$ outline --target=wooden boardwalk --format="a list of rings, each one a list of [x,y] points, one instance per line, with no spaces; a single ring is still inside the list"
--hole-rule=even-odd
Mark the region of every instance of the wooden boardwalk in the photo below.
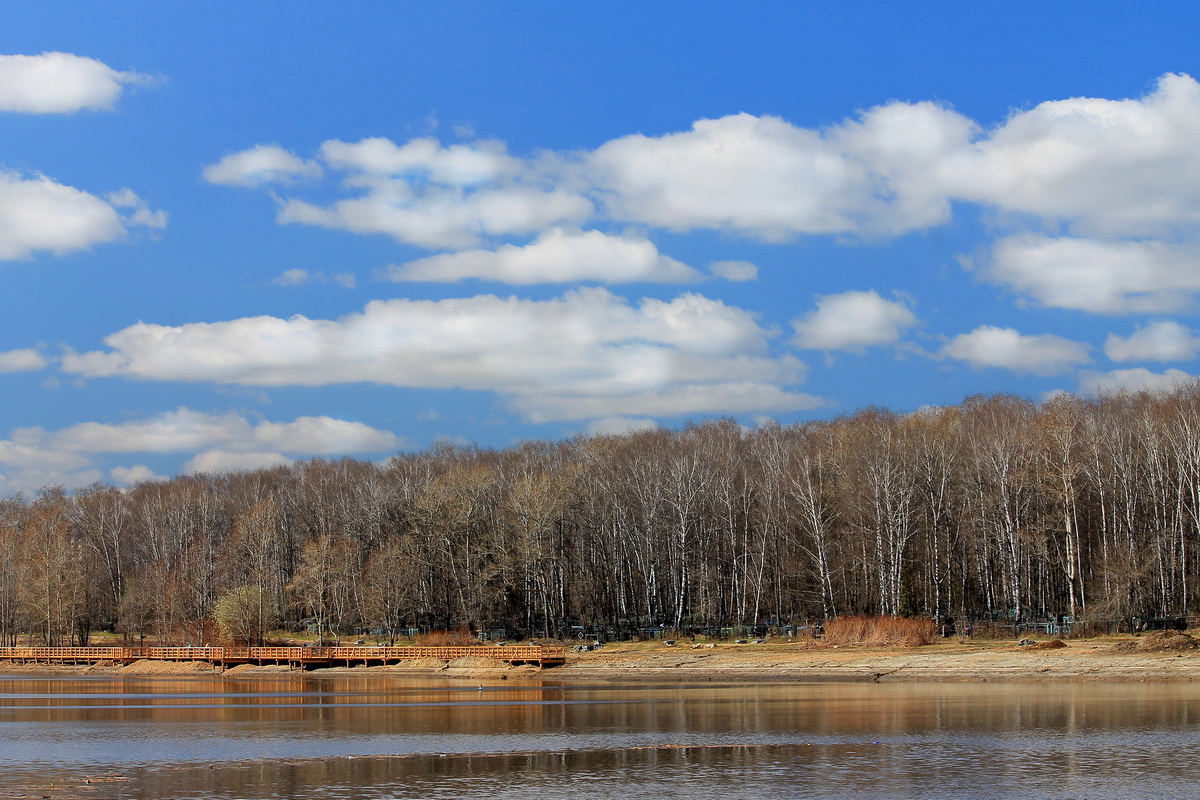
[[[142,660],[182,662],[203,662],[224,668],[244,664],[267,665],[285,665],[298,669],[343,666],[378,666],[419,659],[450,660],[475,657],[504,661],[511,665],[533,665],[544,668],[562,665],[566,660],[566,647],[531,645],[511,646],[409,647],[254,647],[240,648],[216,647],[0,647],[0,663],[80,665],[101,663],[126,664]]]

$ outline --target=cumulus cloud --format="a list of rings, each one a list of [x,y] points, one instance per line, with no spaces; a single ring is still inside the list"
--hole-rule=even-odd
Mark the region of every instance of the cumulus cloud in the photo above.
[[[357,280],[352,273],[341,273],[327,274],[321,270],[314,272],[298,268],[286,270],[270,282],[278,286],[298,286],[313,283],[325,284],[330,283],[338,285],[348,289],[356,288]]]
[[[1154,91],[1140,99],[1075,98],[1044,102],[1032,109],[1015,114],[968,149],[958,150],[938,165],[937,178],[950,196],[1011,211],[1064,221],[1084,237],[1162,236],[1200,221],[1200,154],[1194,144],[1200,133],[1200,86],[1190,76],[1169,74],[1160,78]]]
[[[1107,357],[1116,362],[1139,361],[1174,361],[1195,359],[1200,352],[1200,338],[1190,329],[1172,321],[1159,321],[1140,327],[1127,338],[1112,333],[1106,339],[1104,350]]]
[[[1194,294],[1200,290],[1200,250],[1153,240],[1109,241],[1037,235],[1021,235],[1005,238],[996,244],[983,275],[990,281],[1006,285],[1046,306],[1098,313],[1161,313],[1181,310],[1192,305]]]
[[[313,161],[307,161],[280,147],[273,145],[258,145],[247,150],[227,155],[217,162],[204,168],[202,175],[209,183],[250,188],[280,183],[287,184],[303,178],[318,178],[323,174],[320,165]]]
[[[991,281],[1004,284],[1046,306],[1098,313],[1167,313],[1191,308],[1200,285],[1200,251],[1194,231],[1200,216],[1200,154],[1193,144],[1200,135],[1200,85],[1187,75],[1163,75],[1153,92],[1136,99],[1074,98],[1047,102],[1014,115],[976,142],[946,159],[938,171],[938,180],[950,196],[1008,212],[1043,229],[1055,225],[1066,229],[1068,236],[1018,235],[999,241],[983,274]]]
[[[759,412],[788,412],[818,408],[825,404],[824,400],[811,394],[789,391],[771,383],[751,381],[718,381],[713,383],[685,385],[623,395],[598,395],[586,396],[576,392],[556,394],[527,394],[514,397],[511,404],[533,422],[588,419],[626,414],[676,418],[715,413],[737,415]]]
[[[874,291],[849,291],[839,294],[822,296],[818,300],[816,309],[792,323],[797,335],[793,340],[796,346],[809,349],[862,351],[865,347],[893,344],[899,340],[905,331],[917,324],[917,318],[907,306],[899,302],[886,300]]]
[[[323,417],[301,417],[289,423],[254,422],[237,413],[211,414],[182,408],[153,417],[120,423],[85,422],[54,432],[46,432],[39,428],[18,429],[11,435],[14,442],[37,443],[49,452],[72,453],[184,452],[219,446],[233,451],[266,447],[296,454],[311,455],[327,455],[357,452],[376,452],[393,449],[399,444],[396,435],[355,422]]]
[[[39,352],[33,349],[19,349],[8,351],[0,351],[0,373],[27,371],[37,371],[45,368],[49,362]]]
[[[689,131],[652,137],[636,134],[607,142],[585,158],[587,171],[611,217],[676,230],[705,228],[735,231],[767,240],[785,240],[801,234],[895,234],[937,225],[949,219],[950,203],[929,180],[930,173],[947,154],[967,145],[976,128],[970,120],[933,103],[893,103],[866,111],[860,117],[820,131],[798,127],[776,117],[740,114],[696,121]]]
[[[278,215],[278,222],[304,224],[359,233],[388,235],[399,241],[427,248],[454,248],[471,247],[490,237],[533,233],[553,224],[584,219],[592,208],[587,200],[568,192],[523,186],[510,186],[467,193],[438,185],[422,186],[397,179],[379,182],[362,195],[321,206],[295,199],[285,202]]]
[[[1169,369],[1161,373],[1156,373],[1144,368],[1132,368],[1100,373],[1083,373],[1080,382],[1080,392],[1093,395],[1115,394],[1122,392],[1149,392],[1154,393],[1169,392],[1195,380],[1195,376],[1177,369]]]
[[[658,423],[648,418],[618,417],[607,417],[589,422],[586,428],[587,434],[595,436],[617,436],[642,431],[655,429],[659,427]]]
[[[722,260],[710,263],[708,267],[710,274],[715,277],[733,282],[745,282],[757,280],[758,275],[758,266],[752,262],[737,260]]]
[[[147,418],[115,423],[84,422],[51,432],[39,427],[15,428],[7,439],[0,442],[0,494],[34,490],[42,486],[61,483],[71,488],[95,482],[103,477],[93,461],[101,454],[134,453],[197,453],[188,463],[187,472],[226,471],[288,462],[287,454],[299,457],[385,452],[397,449],[402,442],[394,434],[356,422],[325,417],[300,417],[290,422],[253,421],[237,413],[213,414],[182,408]],[[108,475],[122,485],[158,478],[148,467],[114,467]]]
[[[598,231],[571,230],[555,227],[540,234],[534,242],[523,246],[503,245],[494,250],[470,250],[437,255],[388,268],[384,276],[394,281],[432,281],[451,282],[473,278],[519,285],[542,283],[592,282],[612,284],[638,281],[668,283],[682,283],[700,280],[700,274],[686,264],[661,254],[652,242],[641,237],[611,235]]]
[[[70,113],[82,110],[107,110],[114,106],[126,85],[147,82],[147,77],[134,72],[120,72],[95,59],[59,52],[48,52],[38,55],[0,55],[0,111],[37,114],[52,113]]]
[[[292,463],[292,459],[276,452],[235,452],[216,449],[200,453],[187,461],[183,468],[184,474],[219,473],[259,470]]]
[[[402,242],[433,249],[475,247],[493,237],[532,234],[557,224],[577,222],[591,216],[593,203],[573,190],[542,178],[533,164],[507,155],[502,144],[488,141],[445,147],[430,139],[416,139],[401,146],[381,137],[349,143],[334,139],[323,144],[316,160],[307,161],[274,145],[262,145],[228,155],[203,171],[207,181],[248,187],[321,174],[321,163],[340,176],[343,189],[352,195],[325,205],[297,197],[281,198],[278,222],[303,224],[367,234],[384,234]]]
[[[893,102],[821,130],[802,128],[776,117],[742,114],[696,121],[690,130],[656,137],[633,135],[611,140],[590,153],[546,153],[533,160],[509,155],[503,143],[490,141],[448,146],[426,137],[399,144],[383,138],[324,142],[316,158],[340,176],[348,196],[322,205],[295,196],[283,200],[278,221],[387,235],[410,244],[431,248],[470,248],[495,237],[531,235],[554,225],[577,224],[601,212],[600,217],[677,230],[716,228],[775,242],[806,234],[894,235],[942,223],[950,217],[950,199],[931,176],[950,152],[969,146],[976,124],[937,104]],[[227,157],[206,170],[206,175],[224,175],[224,164],[268,154],[296,169],[306,161],[272,146],[261,146]],[[254,170],[230,168],[224,182],[245,185],[243,175]]]
[[[636,134],[615,138],[590,151],[515,157],[501,142],[483,141],[447,146],[427,137],[400,144],[384,138],[325,142],[311,162],[269,144],[230,156],[209,170],[240,159],[279,163],[278,174],[315,173],[319,162],[340,179],[341,198],[319,203],[298,196],[283,198],[278,220],[388,236],[433,249],[479,248],[498,237],[534,235],[554,225],[579,225],[594,217],[672,230],[713,229],[771,242],[808,235],[897,236],[949,221],[955,201],[999,211],[1003,221],[1065,227],[1071,238],[1119,244],[1131,239],[1173,242],[1190,236],[1200,218],[1200,153],[1193,145],[1200,133],[1200,85],[1186,75],[1164,75],[1145,97],[1130,99],[1073,98],[1049,101],[1015,114],[989,131],[953,110],[931,102],[888,102],[822,128],[805,128],[776,117],[743,113],[695,121],[689,129],[652,136]],[[1161,274],[1146,303],[1160,302],[1172,289],[1170,276]],[[1084,302],[1105,307],[1121,300],[1120,289]],[[256,168],[232,169],[227,182],[240,183]],[[1172,262],[1160,268],[1174,275],[1178,265]],[[1057,295],[1050,286],[1043,291],[1055,303]]]
[[[68,490],[83,488],[101,481],[105,474],[94,467],[70,471],[24,469],[9,471],[0,470],[0,497],[7,497],[22,493],[32,495],[46,487],[62,487]]]
[[[352,144],[337,139],[328,141],[321,146],[321,156],[332,168],[378,176],[420,175],[435,183],[452,186],[469,186],[496,180],[520,172],[523,162],[507,154],[504,143],[493,141],[478,141],[472,144],[461,144],[445,147],[433,138],[417,138],[401,146],[385,138],[368,138]]]
[[[1040,375],[1058,374],[1090,360],[1087,345],[1053,335],[1023,335],[1012,329],[989,326],[982,326],[968,333],[959,335],[946,344],[940,351],[945,356],[964,361],[978,368],[990,367]]]
[[[150,209],[146,201],[128,188],[124,188],[115,192],[108,193],[104,198],[115,208],[122,209],[126,211],[125,223],[129,225],[160,229],[167,227],[168,215],[162,210],[157,211]]]
[[[134,226],[163,227],[166,223],[165,213],[151,211],[137,195],[127,189],[111,194],[107,201],[81,190],[58,183],[45,176],[24,177],[18,173],[0,169],[0,261],[27,258],[37,251],[48,251],[60,254],[120,239]],[[126,209],[130,212],[124,216],[119,209]]]
[[[89,460],[84,456],[77,453],[46,448],[40,436],[42,432],[37,429],[17,429],[9,440],[0,440],[0,466],[25,470],[67,472],[88,466]]]
[[[336,419],[325,416],[313,417],[305,416],[288,423],[262,422],[255,426],[252,441],[257,445],[295,454],[316,455],[334,455],[346,453],[377,452],[396,449],[401,442],[394,434],[373,428],[362,423]]]
[[[156,481],[166,481],[167,477],[156,473],[150,468],[144,465],[137,465],[130,467],[115,467],[109,471],[110,478],[117,484],[123,486],[131,486],[135,484]]]
[[[758,404],[772,410],[812,402],[780,388],[801,381],[805,365],[790,356],[772,357],[768,347],[774,333],[760,326],[752,313],[696,294],[685,294],[670,301],[644,299],[636,306],[602,288],[589,288],[542,301],[488,295],[436,301],[396,300],[370,302],[363,311],[334,320],[264,317],[172,326],[139,323],[106,337],[109,350],[64,354],[63,370],[88,377],[120,376],[129,378],[269,386],[298,385],[312,386],[360,382],[418,388],[463,389],[497,392],[532,419],[547,420],[634,414],[729,413]]]

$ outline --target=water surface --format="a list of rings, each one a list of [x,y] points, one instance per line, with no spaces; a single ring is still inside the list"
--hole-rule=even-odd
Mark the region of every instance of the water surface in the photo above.
[[[263,677],[0,677],[0,797],[273,798],[522,798],[847,798],[1111,798],[1200,796],[1200,688],[1190,684],[559,684],[549,681],[476,681],[292,674]]]

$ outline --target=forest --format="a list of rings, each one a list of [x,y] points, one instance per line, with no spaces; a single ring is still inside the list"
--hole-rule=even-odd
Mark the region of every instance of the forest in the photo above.
[[[530,637],[565,638],[580,630],[632,631],[651,625],[691,632],[716,626],[802,624],[854,613],[1026,620],[1065,614],[1081,623],[1128,625],[1131,619],[1185,614],[1196,609],[1200,587],[1200,384],[1165,393],[1124,393],[1090,399],[1061,394],[1039,403],[1009,395],[971,397],[959,404],[900,414],[872,407],[832,419],[748,429],[730,420],[492,449],[442,444],[377,463],[350,459],[309,461],[259,471],[185,476],[123,488],[100,485],[70,492],[55,487],[0,502],[0,643],[86,644],[97,629],[167,644],[207,641],[215,618],[249,642],[276,628],[315,630],[329,636],[463,628],[519,631]]]

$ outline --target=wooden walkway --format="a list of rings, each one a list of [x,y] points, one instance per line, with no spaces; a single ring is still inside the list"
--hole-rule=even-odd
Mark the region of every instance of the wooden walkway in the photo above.
[[[185,662],[203,662],[224,668],[244,664],[267,665],[285,665],[299,669],[341,666],[371,666],[393,664],[419,659],[451,660],[474,657],[503,661],[511,665],[533,665],[544,668],[562,665],[566,660],[566,647],[520,645],[510,646],[420,647],[251,647],[247,648],[199,647],[0,647],[0,663],[81,665],[103,663],[126,664],[142,660]]]

